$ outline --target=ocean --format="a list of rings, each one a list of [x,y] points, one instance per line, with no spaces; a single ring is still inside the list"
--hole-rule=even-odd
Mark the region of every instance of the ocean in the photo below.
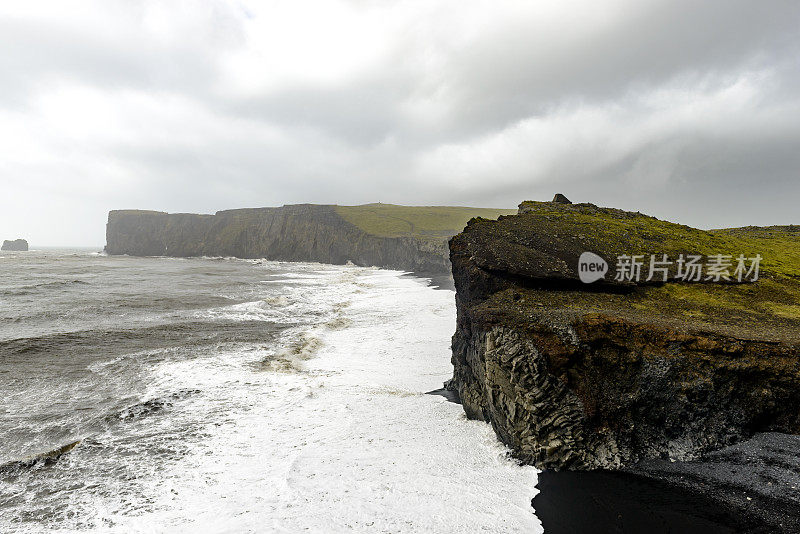
[[[466,420],[461,407],[429,392],[451,376],[450,339],[455,327],[454,293],[432,288],[425,279],[373,268],[221,258],[157,258],[109,257],[90,250],[44,250],[0,255],[0,532],[326,532],[542,532],[530,502],[536,492],[537,470],[516,464],[486,423]],[[53,461],[22,461],[80,440],[77,446]]]

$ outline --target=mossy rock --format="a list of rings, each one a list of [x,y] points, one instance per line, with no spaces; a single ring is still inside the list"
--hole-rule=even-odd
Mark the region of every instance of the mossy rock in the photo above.
[[[480,305],[487,311],[504,312],[525,322],[527,315],[543,312],[576,315],[597,311],[620,314],[636,321],[662,323],[671,327],[722,330],[731,335],[793,341],[800,339],[800,226],[750,227],[704,231],[637,213],[585,204],[565,204],[527,201],[520,205],[520,215],[503,217],[496,221],[475,218],[462,233],[451,242],[451,260],[460,261],[485,273],[486,284],[474,284],[472,291],[483,295],[462,295],[468,298],[493,296]],[[673,260],[682,255],[701,255],[704,261],[716,255],[745,256],[749,258],[758,254],[762,257],[758,281],[707,281],[689,283],[676,279],[676,268],[671,266],[666,284],[658,278],[647,282],[645,271],[639,281],[614,280],[614,268],[619,255],[643,255],[646,267],[650,254],[660,258],[664,253]],[[583,252],[592,252],[605,259],[611,272],[596,284],[584,284],[579,281],[578,259]]]

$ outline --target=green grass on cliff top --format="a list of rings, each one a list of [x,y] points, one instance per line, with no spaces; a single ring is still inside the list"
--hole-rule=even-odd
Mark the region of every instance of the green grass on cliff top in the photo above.
[[[501,215],[515,214],[517,209],[504,209],[446,206],[406,206],[378,203],[356,206],[336,206],[337,213],[344,219],[368,233],[382,237],[395,237],[410,236],[440,238],[446,238],[461,232],[471,218],[476,217],[495,219]]]
[[[721,325],[753,335],[763,335],[768,328],[773,331],[772,337],[797,341],[800,336],[800,226],[751,227],[705,231],[643,215],[584,205],[565,206],[544,202],[525,202],[525,206],[533,210],[519,219],[541,231],[560,236],[578,236],[587,249],[619,254],[667,254],[674,259],[679,253],[704,255],[727,254],[762,255],[761,278],[754,284],[713,284],[669,283],[659,287],[639,288],[634,294],[623,296],[582,294],[564,295],[563,308],[604,308],[611,303],[622,308],[627,307],[644,317],[664,316],[685,324],[691,323],[710,327]],[[559,307],[553,294],[547,294],[550,305]]]
[[[719,254],[732,255],[744,254],[748,257],[759,253],[762,257],[761,268],[773,275],[800,278],[800,226],[749,227],[706,231],[640,214],[582,204],[568,205],[541,202],[525,201],[522,206],[533,210],[524,216],[541,231],[564,236],[579,236],[588,250],[602,251],[612,255],[629,254],[667,254],[674,259],[680,254],[696,254],[707,256]]]

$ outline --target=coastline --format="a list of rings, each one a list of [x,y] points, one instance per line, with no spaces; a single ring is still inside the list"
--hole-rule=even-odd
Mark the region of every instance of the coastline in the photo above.
[[[689,463],[676,462],[665,467],[654,463],[624,471],[597,470],[593,471],[542,471],[536,484],[529,487],[532,509],[547,533],[572,532],[691,532],[705,533],[793,531],[800,513],[795,514],[789,527],[780,524],[782,510],[777,499],[763,498],[752,503],[750,511],[732,506],[722,483],[711,475],[701,473],[704,469],[719,472],[723,467],[705,461]],[[455,290],[452,275],[435,272],[415,271],[398,273],[400,279],[414,278],[437,290]],[[443,387],[426,393],[443,397],[449,402],[461,404],[458,394]],[[760,477],[756,468],[752,477],[744,482],[754,491]],[[758,459],[765,467],[770,459],[763,457]],[[397,271],[393,269],[377,268],[381,271]],[[746,462],[739,467],[747,470]],[[765,513],[772,519],[765,520]]]

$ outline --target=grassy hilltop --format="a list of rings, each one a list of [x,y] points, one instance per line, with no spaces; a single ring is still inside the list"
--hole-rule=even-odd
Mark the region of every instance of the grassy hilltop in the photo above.
[[[355,206],[336,206],[335,210],[344,219],[369,234],[381,237],[401,237],[406,236],[440,238],[446,238],[461,232],[469,220],[475,216],[493,220],[502,215],[516,214],[518,209],[504,209],[446,206],[405,206],[389,204],[374,203]]]

